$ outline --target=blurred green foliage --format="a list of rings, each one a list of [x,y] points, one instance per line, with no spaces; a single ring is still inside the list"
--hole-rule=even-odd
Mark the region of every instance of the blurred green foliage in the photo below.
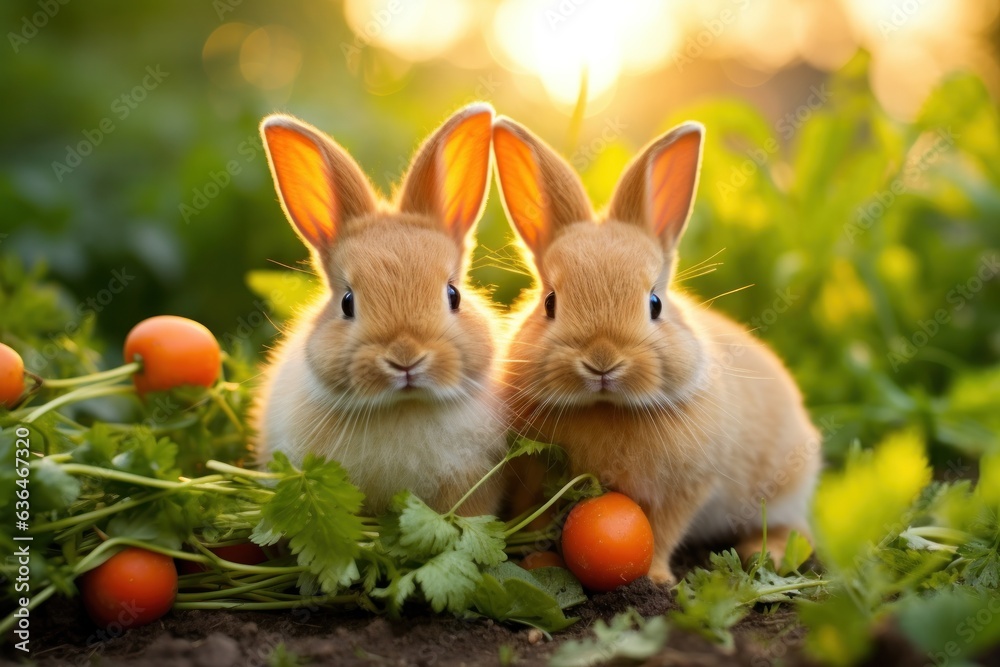
[[[156,7],[98,1],[67,4],[0,63],[11,99],[1,110],[0,198],[5,216],[0,235],[0,338],[17,346],[91,344],[89,330],[95,317],[108,366],[127,330],[141,318],[169,312],[199,319],[214,331],[226,348],[259,355],[277,332],[274,327],[310,289],[301,279],[255,272],[302,266],[307,253],[286,222],[275,199],[255,128],[262,115],[281,108],[302,116],[337,138],[387,194],[420,139],[456,107],[483,89],[477,69],[415,68],[395,94],[372,94],[369,72],[381,62],[373,47],[361,52],[361,72],[345,58],[341,44],[353,42],[337,2],[310,2],[288,8],[247,0],[220,16],[210,2]],[[665,113],[660,131],[684,119],[698,119],[709,129],[698,200],[681,252],[682,289],[698,294],[753,329],[777,349],[795,373],[836,459],[856,437],[868,443],[907,424],[924,430],[937,468],[1000,447],[1000,292],[996,278],[1000,241],[1000,126],[996,104],[976,77],[954,76],[930,96],[914,123],[890,120],[867,89],[867,59],[861,55],[830,80],[801,93],[801,105],[777,124],[745,102],[714,99]],[[205,48],[206,38],[226,22],[281,23],[299,36],[306,64],[292,86],[273,92],[233,83]],[[510,233],[494,189],[480,231],[474,279],[497,287],[494,298],[509,303],[529,281],[513,258]],[[602,149],[573,159],[596,203],[606,201],[624,165],[649,137],[617,135]],[[16,295],[24,282],[16,265],[46,265],[55,286],[42,287],[68,320],[38,327],[28,322]],[[4,23],[18,32],[39,5],[21,0],[0,7]],[[34,341],[17,339],[19,329],[49,332]],[[719,262],[710,273],[691,268]]]

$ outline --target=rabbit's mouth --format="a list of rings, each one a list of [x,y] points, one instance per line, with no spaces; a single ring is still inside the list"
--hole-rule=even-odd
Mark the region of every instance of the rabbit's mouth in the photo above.
[[[606,400],[623,391],[623,381],[628,370],[628,364],[623,360],[601,361],[590,359],[580,359],[576,365],[576,370],[588,394],[597,395],[598,400]]]

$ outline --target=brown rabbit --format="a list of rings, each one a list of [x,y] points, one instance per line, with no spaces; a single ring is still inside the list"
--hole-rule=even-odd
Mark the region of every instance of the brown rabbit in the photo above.
[[[683,538],[733,540],[744,557],[761,547],[760,500],[767,499],[768,550],[779,559],[789,530],[807,531],[807,507],[820,465],[819,436],[809,419],[795,383],[776,356],[735,322],[668,288],[673,274],[677,246],[692,207],[700,164],[703,126],[693,123],[683,124],[648,145],[623,173],[606,214],[595,216],[581,182],[565,161],[536,136],[507,118],[496,120],[493,137],[498,178],[508,217],[533,256],[540,288],[537,300],[525,312],[509,348],[505,379],[516,431],[566,448],[573,471],[597,473],[605,484],[639,502],[652,523],[656,549],[649,577],[659,583],[675,581],[668,560]]]
[[[366,509],[381,513],[395,492],[408,488],[438,510],[446,510],[504,455],[507,423],[500,419],[501,407],[495,378],[494,339],[488,306],[471,290],[464,290],[470,231],[481,214],[489,184],[492,107],[476,103],[456,113],[426,141],[415,156],[394,205],[380,202],[365,175],[343,148],[314,127],[282,114],[265,118],[261,129],[277,192],[290,222],[312,251],[313,264],[324,280],[325,293],[312,310],[295,324],[271,359],[257,407],[257,426],[263,455],[282,450],[296,463],[310,452],[340,461],[366,496]],[[461,508],[467,514],[493,513],[499,496],[498,485],[486,485]]]

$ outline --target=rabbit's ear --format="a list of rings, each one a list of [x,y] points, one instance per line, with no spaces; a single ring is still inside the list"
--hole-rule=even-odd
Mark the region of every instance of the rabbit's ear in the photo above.
[[[546,247],[560,227],[576,222],[591,220],[594,214],[580,179],[561,156],[522,126],[507,118],[501,117],[494,123],[493,143],[501,194],[508,217],[524,242],[530,249],[538,262]]]
[[[629,223],[640,224],[661,240],[667,251],[675,248],[688,220],[696,191],[700,166],[704,128],[700,123],[688,122],[677,127],[651,143],[626,169],[617,186],[608,211],[608,219]]]
[[[414,158],[401,187],[399,205],[400,212],[428,215],[438,220],[459,244],[463,244],[466,237],[481,215],[488,188],[490,165],[490,136],[493,113],[492,107],[484,103],[475,103],[458,111],[427,139]]]
[[[376,197],[367,179],[347,152],[321,131],[297,119],[283,115],[272,115],[265,118],[260,127],[276,189],[285,213],[304,240],[322,255],[326,253],[347,220],[376,211]]]

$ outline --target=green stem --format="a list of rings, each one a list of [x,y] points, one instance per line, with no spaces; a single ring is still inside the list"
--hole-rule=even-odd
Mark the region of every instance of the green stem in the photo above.
[[[761,551],[760,552],[759,557],[750,572],[750,576],[753,577],[758,570],[763,567],[767,556],[767,525],[766,502],[766,498],[761,498],[762,533]]]
[[[247,565],[223,559],[212,552],[200,542],[196,540],[191,540],[192,545],[201,552],[201,556],[184,551],[187,559],[199,562],[206,562],[223,570],[261,574],[301,574],[305,569],[301,566],[269,566]]]
[[[557,536],[558,532],[550,527],[542,530],[525,531],[506,540],[507,547],[531,545],[541,540],[553,540]],[[513,526],[515,521],[519,521],[524,517],[521,517],[511,522]]]
[[[748,602],[753,603],[766,596],[781,593],[829,585],[829,581],[820,579],[802,583],[785,585],[759,589],[756,596]]]
[[[28,532],[33,535],[48,532],[53,532],[78,525],[86,525],[107,516],[160,498],[170,493],[170,491],[161,491],[147,496],[120,502],[113,503],[103,508],[96,510],[47,523],[37,524]]]
[[[298,578],[298,574],[291,573],[279,575],[238,586],[199,593],[178,593],[176,600],[180,602],[192,602],[235,597],[242,594],[293,582]]]
[[[563,487],[551,498],[546,503],[542,505],[533,513],[521,521],[514,527],[506,530],[504,534],[505,538],[515,534],[543,514],[560,498],[574,486],[585,479],[592,479],[596,482],[599,482],[595,476],[589,473],[584,473],[574,478]]]
[[[72,378],[58,379],[42,379],[42,386],[45,388],[58,389],[77,386],[78,385],[91,384],[111,380],[115,380],[130,376],[134,373],[140,372],[142,365],[138,362],[133,362],[116,368],[105,371]]]
[[[910,527],[901,534],[901,538],[909,534],[931,540],[944,540],[961,544],[969,542],[973,537],[964,531],[951,528],[936,526],[921,526],[919,527]]]
[[[458,509],[474,494],[476,490],[497,472],[508,462],[506,458],[498,463],[472,486],[455,504],[447,513],[449,515],[454,515]]]
[[[529,544],[515,545],[513,546],[509,544],[504,548],[504,552],[509,556],[522,557],[530,553],[536,552],[537,548],[534,546]]]
[[[239,418],[233,411],[231,407],[225,399],[216,391],[211,392],[212,399],[236,428],[239,433],[243,433],[245,429]]]
[[[205,464],[207,468],[221,473],[225,473],[237,476],[248,477],[258,479],[280,479],[284,476],[280,473],[271,473],[243,468],[231,465],[215,460],[210,460]]]
[[[120,546],[132,546],[162,554],[175,558],[191,560],[208,564],[206,559],[192,553],[170,549],[131,538],[121,537],[114,537],[105,541],[77,563],[73,569],[74,575],[78,576],[96,567],[103,559],[106,552],[115,549]]]
[[[67,393],[38,407],[22,420],[26,423],[30,423],[42,415],[52,410],[67,404],[104,396],[132,393],[136,390],[130,385],[88,385]]]
[[[239,609],[251,611],[260,611],[301,608],[306,605],[336,605],[357,604],[359,597],[355,594],[345,594],[313,597],[294,600],[275,602],[210,601],[198,602],[179,602],[174,604],[174,609],[188,610],[199,609],[203,610],[222,609]]]
[[[226,481],[223,475],[212,475],[181,481],[163,480],[110,469],[82,464],[64,464],[60,469],[67,474],[83,475],[129,483],[156,488],[176,490],[202,485],[213,485],[212,490],[228,493],[235,492],[239,490],[216,486],[213,483]]]
[[[155,435],[184,429],[194,425],[200,420],[196,417],[188,417],[172,422],[166,422],[153,426],[147,426],[148,432]],[[120,431],[130,431],[135,428],[136,424],[107,422],[105,425],[113,430]]]

